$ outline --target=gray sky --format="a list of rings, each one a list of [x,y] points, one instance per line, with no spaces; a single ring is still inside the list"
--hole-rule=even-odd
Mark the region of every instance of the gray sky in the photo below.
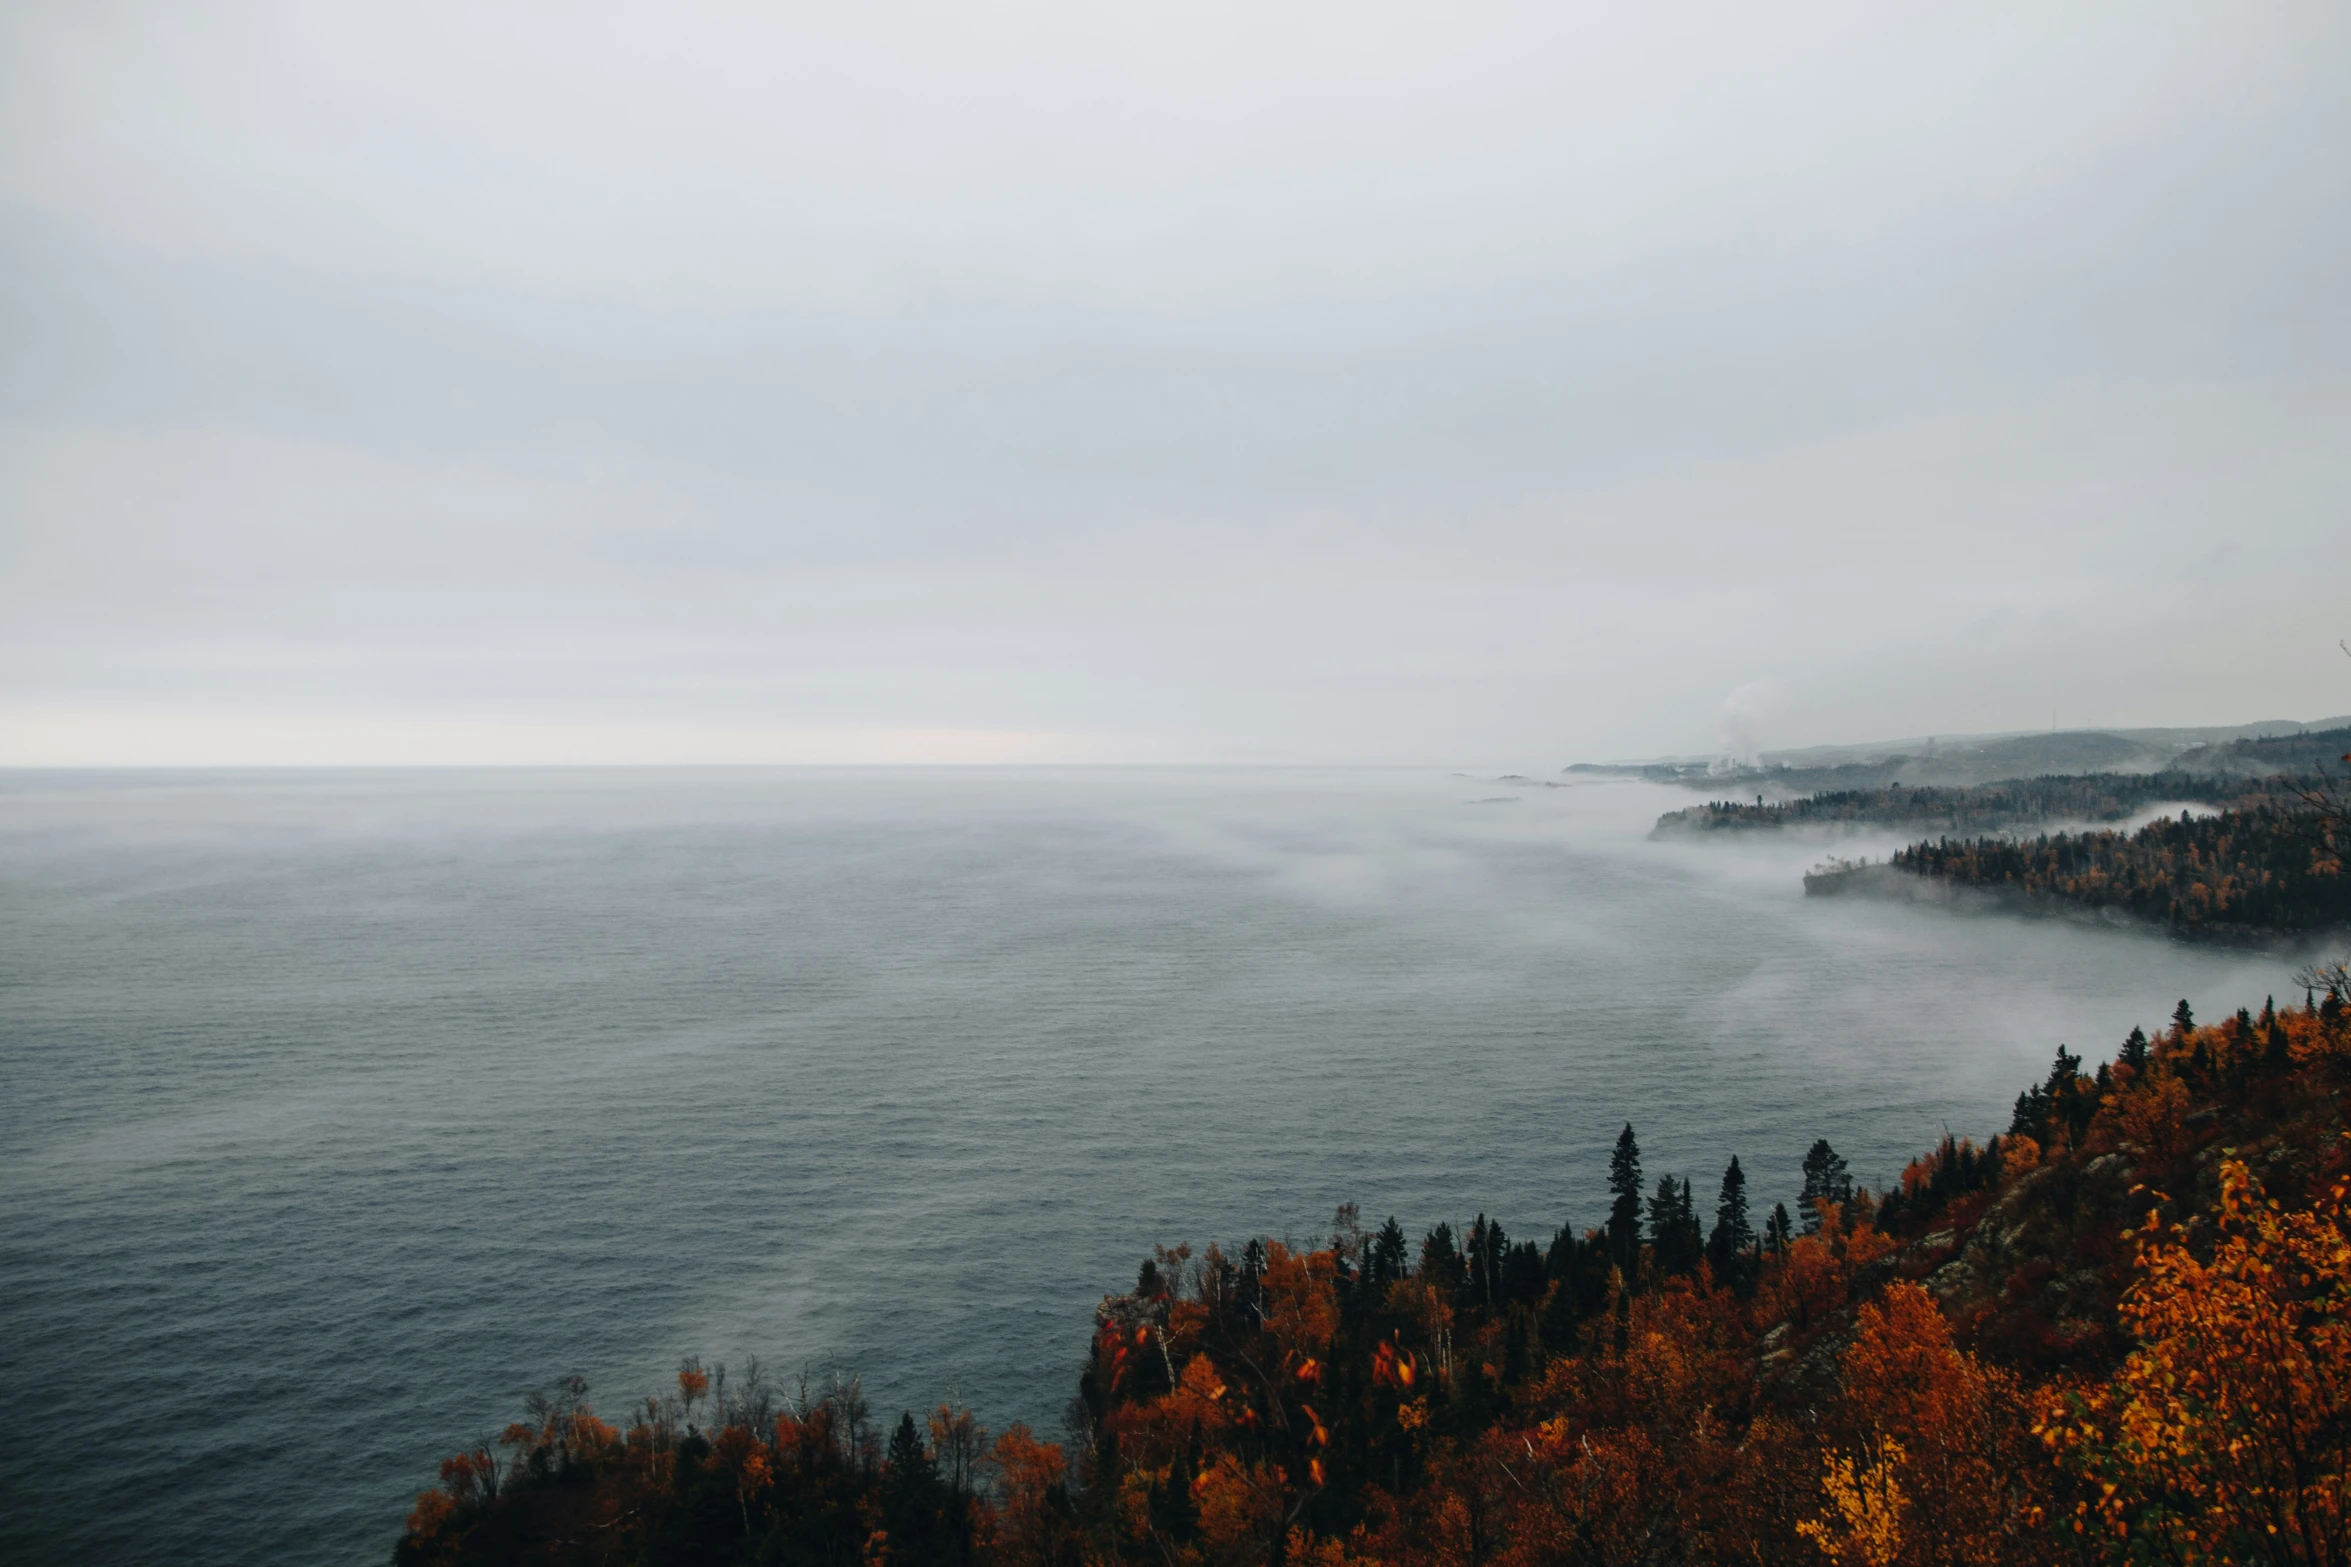
[[[2351,515],[2351,9],[2338,4],[1275,6],[119,5],[17,3],[0,12],[0,761],[1157,760],[1508,763],[2046,725],[2216,723],[2351,709],[2342,564]]]

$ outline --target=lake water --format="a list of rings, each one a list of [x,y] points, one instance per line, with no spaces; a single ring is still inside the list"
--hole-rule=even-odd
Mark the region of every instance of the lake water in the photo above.
[[[860,1371],[879,1413],[961,1394],[995,1427],[1020,1418],[1056,1435],[1099,1296],[1127,1284],[1152,1243],[1318,1233],[1343,1200],[1420,1230],[1486,1210],[1523,1238],[1601,1219],[1608,1146],[1631,1119],[1651,1173],[1689,1172],[1703,1204],[1735,1151],[1765,1204],[1792,1196],[1803,1149],[1825,1134],[1874,1182],[1943,1132],[1990,1133],[2063,1040],[2097,1060],[2184,995],[2212,1014],[2281,990],[2298,955],[2188,950],[2142,934],[1801,897],[1818,843],[1644,841],[1651,820],[1692,797],[1632,782],[1531,789],[1435,771],[776,771],[0,775],[0,1560],[299,1563],[382,1560],[440,1457],[513,1416],[521,1391],[578,1370],[609,1413],[664,1384],[681,1356]]]

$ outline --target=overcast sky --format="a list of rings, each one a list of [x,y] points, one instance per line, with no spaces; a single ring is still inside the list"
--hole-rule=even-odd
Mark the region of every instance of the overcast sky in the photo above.
[[[1139,760],[1511,764],[2047,725],[2206,724],[2351,711],[2344,567],[2351,527],[2351,6],[2262,4],[1278,5],[127,5],[17,1],[0,12],[0,762]]]

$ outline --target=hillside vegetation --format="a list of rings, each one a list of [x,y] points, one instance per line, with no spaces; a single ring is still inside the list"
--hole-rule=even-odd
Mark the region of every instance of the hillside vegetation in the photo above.
[[[1911,897],[1965,890],[2026,913],[2090,912],[2149,922],[2180,937],[2237,940],[2351,927],[2351,877],[2345,874],[2345,850],[2351,850],[2351,784],[2339,767],[2260,780],[2223,812],[2152,821],[2138,830],[2043,834],[2031,838],[1943,838],[1911,844],[1882,865],[1835,861],[1805,876],[1806,893]]]
[[[2157,820],[2131,834],[2107,831],[2039,836],[2028,842],[1987,839],[1917,843],[1895,854],[1893,869],[2000,895],[2027,912],[2069,908],[2118,911],[2190,937],[2257,936],[2351,926],[2351,882],[2332,836],[2315,832],[2307,812],[2267,804],[2206,817]]]
[[[1727,766],[1719,759],[1611,765],[1575,764],[1568,774],[1630,776],[1702,790],[1782,796],[1836,790],[1884,790],[1898,783],[1921,787],[1960,788],[2059,774],[2186,772],[2212,776],[2253,777],[2312,770],[2351,749],[2351,727],[2338,717],[2307,731],[2284,723],[2246,726],[2266,734],[2201,730],[2070,731],[1983,738],[1965,737],[1938,742],[1900,742],[1880,747],[1826,747],[1767,755],[1760,764]]]
[[[1963,788],[1903,787],[1834,790],[1778,802],[1721,800],[1661,815],[1652,837],[1727,831],[1769,831],[1793,828],[1863,829],[1870,828],[1938,829],[1947,833],[1985,833],[2061,820],[2092,822],[2119,820],[2152,805],[2171,802],[2234,803],[2246,797],[2250,786],[2242,779],[2169,771],[2143,774],[2052,775]]]
[[[1015,1427],[992,1438],[962,1409],[875,1425],[853,1384],[781,1396],[762,1379],[683,1369],[675,1390],[605,1421],[574,1383],[539,1401],[499,1439],[450,1458],[395,1552],[401,1564],[843,1562],[1453,1564],[2238,1562],[2336,1564],[2351,1560],[2351,1040],[2338,968],[2321,1001],[2198,1024],[2185,1007],[2152,1039],[2137,1030],[2095,1070],[2063,1049],[1998,1136],[1928,1149],[1883,1193],[1859,1189],[1825,1141],[1807,1156],[1798,1212],[1751,1213],[1735,1157],[1701,1199],[1691,1177],[1648,1177],[1632,1127],[1616,1143],[1602,1224],[1519,1240],[1488,1217],[1409,1240],[1394,1220],[1367,1230],[1347,1208],[1315,1244],[1159,1249],[1097,1312],[1062,1442]]]

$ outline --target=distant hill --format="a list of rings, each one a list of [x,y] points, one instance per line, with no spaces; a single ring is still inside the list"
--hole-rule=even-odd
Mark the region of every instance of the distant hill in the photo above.
[[[2177,770],[2222,776],[2263,777],[2285,772],[2302,773],[2340,768],[2351,750],[2351,727],[2332,727],[2293,734],[2237,740],[2199,746],[2174,759]]]
[[[1831,790],[1882,789],[1895,785],[1961,787],[2052,775],[2155,773],[2168,770],[2248,777],[2334,764],[2351,746],[2351,716],[2306,724],[2282,719],[2222,728],[2086,730],[1980,736],[1930,737],[1872,745],[1826,746],[1763,753],[1759,764],[1726,766],[1720,761],[1679,758],[1620,764],[1575,764],[1569,773],[1633,776],[1713,790],[1785,796]]]
[[[2050,776],[1959,788],[1916,787],[1828,790],[1769,803],[1721,800],[1662,814],[1651,836],[1660,838],[1717,832],[1770,831],[1793,828],[1848,830],[1888,828],[1947,834],[1998,833],[2060,821],[2115,822],[2154,805],[2193,801],[2209,805],[2235,804],[2242,798],[2259,798],[2262,786],[2240,777],[2169,771],[2150,773],[2102,773]]]

